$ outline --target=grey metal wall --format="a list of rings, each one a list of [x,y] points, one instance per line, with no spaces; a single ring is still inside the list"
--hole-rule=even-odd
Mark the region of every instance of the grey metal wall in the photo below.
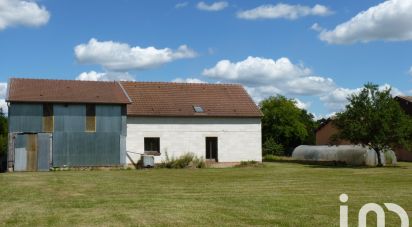
[[[86,106],[82,104],[54,104],[53,110],[54,114],[54,133],[53,131],[52,162],[54,167],[71,166],[105,166],[125,164],[126,142],[125,138],[126,134],[126,116],[122,114],[122,105],[96,105],[96,132],[85,132],[86,112]],[[9,110],[10,126],[10,132],[42,132],[42,104],[28,104],[12,103]]]
[[[85,121],[86,109],[85,105],[54,105],[55,126],[55,130],[53,134],[53,166],[59,167],[64,166],[103,166],[118,165],[122,164],[121,157],[122,140],[120,139],[122,130],[122,126],[121,105],[96,105],[96,132],[85,132]]]
[[[42,104],[30,104],[21,103],[17,104],[11,104],[9,108],[9,132],[42,132],[42,120],[43,108]]]

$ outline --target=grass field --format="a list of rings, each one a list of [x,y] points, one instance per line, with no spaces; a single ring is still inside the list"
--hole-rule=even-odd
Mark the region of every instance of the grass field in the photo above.
[[[288,163],[265,163],[264,167],[213,169],[189,169],[177,170],[171,169],[92,171],[68,171],[37,173],[10,173],[0,174],[0,225],[53,226],[57,225],[108,226],[136,226],[140,225],[173,226],[241,226],[260,225],[283,226],[339,226],[339,195],[346,192],[349,196],[349,212],[350,226],[357,226],[357,214],[362,205],[369,202],[379,203],[390,202],[396,203],[405,208],[412,220],[412,163],[400,163],[399,167],[377,168],[338,168]],[[386,211],[387,226],[399,226],[400,222],[396,215]]]

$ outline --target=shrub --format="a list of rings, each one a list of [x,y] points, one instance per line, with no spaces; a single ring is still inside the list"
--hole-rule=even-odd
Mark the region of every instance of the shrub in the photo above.
[[[263,166],[262,163],[252,160],[253,161],[241,161],[240,164],[239,164],[234,167],[259,167]]]
[[[206,166],[205,162],[203,158],[199,158],[192,153],[188,153],[184,154],[181,156],[176,158],[174,157],[169,157],[169,156],[166,151],[165,155],[165,159],[156,167],[161,168],[172,168],[176,169],[189,168],[205,168]]]
[[[286,161],[290,161],[294,160],[290,157],[283,156],[279,156],[268,154],[270,155],[266,155],[263,157],[263,161],[266,162],[273,162],[280,161],[278,162]]]
[[[284,155],[284,148],[282,144],[278,144],[273,138],[269,138],[264,142],[263,147],[263,155],[276,155],[280,156]]]

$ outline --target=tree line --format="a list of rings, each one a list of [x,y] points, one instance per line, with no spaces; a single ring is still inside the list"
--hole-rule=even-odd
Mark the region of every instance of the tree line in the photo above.
[[[351,143],[369,147],[374,149],[378,153],[390,149],[395,149],[399,147],[410,149],[412,145],[412,117],[405,112],[391,94],[391,88],[380,90],[377,84],[367,83],[360,92],[351,95],[347,97],[348,103],[342,112],[337,113],[333,121],[334,126],[338,129],[338,133],[332,136],[332,141],[344,140],[351,141]],[[262,123],[262,149],[263,155],[290,155],[294,148],[302,144],[311,145],[315,144],[315,130],[326,119],[315,120],[313,115],[302,109],[298,108],[295,101],[279,95],[268,98],[260,102],[259,106],[263,114]],[[381,165],[380,155],[377,154],[379,165]]]

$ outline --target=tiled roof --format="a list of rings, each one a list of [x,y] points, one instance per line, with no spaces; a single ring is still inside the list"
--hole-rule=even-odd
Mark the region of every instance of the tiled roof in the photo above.
[[[235,84],[206,84],[184,83],[156,82],[120,82],[133,102],[127,106],[127,116],[203,116],[212,117],[261,117],[262,115],[259,109],[242,86]],[[200,113],[194,111],[194,106],[199,106],[205,111]]]
[[[396,96],[395,99],[397,97],[405,100],[409,102],[412,102],[412,96]]]
[[[7,101],[12,102],[44,102],[67,103],[94,103],[117,104],[128,104],[130,101],[127,95],[119,83],[120,82],[104,82],[90,81],[68,80],[29,79],[13,78],[9,82]]]

